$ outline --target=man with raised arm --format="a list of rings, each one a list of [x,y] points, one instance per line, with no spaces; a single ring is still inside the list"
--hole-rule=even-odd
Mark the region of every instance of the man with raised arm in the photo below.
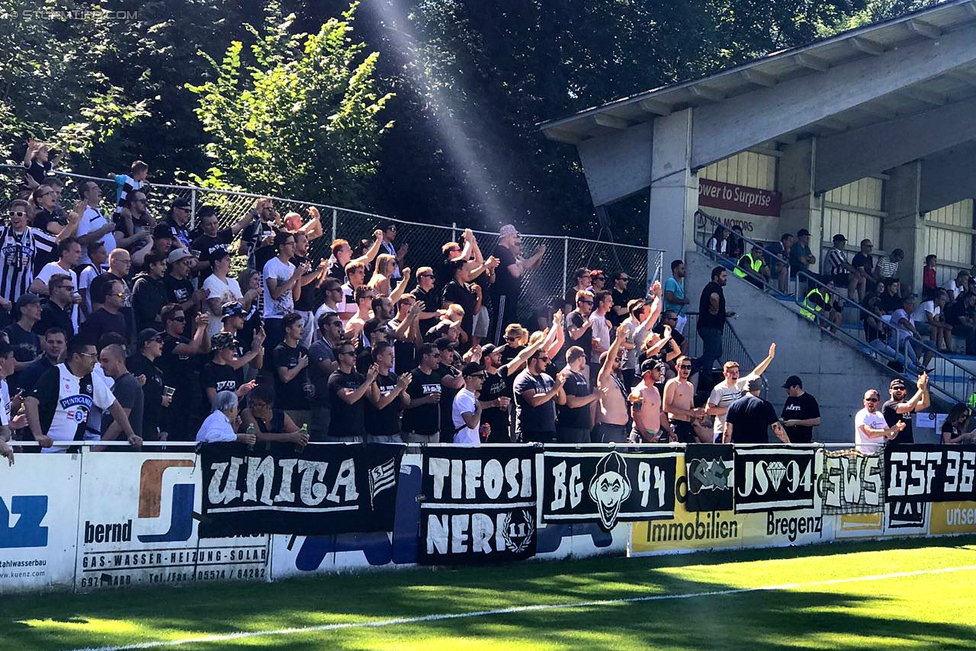
[[[598,429],[599,441],[603,443],[625,443],[628,439],[627,427],[629,420],[627,405],[628,392],[620,371],[623,343],[627,336],[627,327],[618,325],[608,351],[604,352],[601,357],[601,364],[596,383],[597,390],[600,394],[598,403],[600,418]]]
[[[761,376],[775,357],[776,344],[771,342],[767,357],[761,362],[745,377],[740,377],[740,371],[738,363],[733,361],[726,362],[723,367],[724,380],[714,387],[709,397],[705,410],[706,415],[713,417],[713,432],[715,441],[719,441],[724,431],[725,417],[730,405],[745,394],[745,384],[751,378]]]

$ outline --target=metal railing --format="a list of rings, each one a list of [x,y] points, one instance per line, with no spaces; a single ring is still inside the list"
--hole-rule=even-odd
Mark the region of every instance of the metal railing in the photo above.
[[[708,243],[717,229],[721,228],[731,233],[731,229],[714,217],[698,209],[695,215],[695,241],[702,252],[727,268],[734,273],[738,270],[746,274],[746,280],[758,286],[771,292],[779,293],[778,280],[775,270],[775,264],[779,262],[788,264],[788,258],[789,252],[785,252],[787,259],[783,262],[776,253],[767,248],[765,244],[747,237],[737,235],[743,242],[743,252],[735,257],[710,249]],[[772,269],[769,281],[751,269],[738,266],[738,260],[744,253],[751,253],[752,247],[758,247],[763,256],[763,262]]]
[[[459,225],[444,226],[407,221],[367,212],[290,198],[186,185],[152,183],[147,186],[150,213],[158,219],[164,217],[173,199],[184,198],[190,202],[194,221],[197,210],[205,206],[216,208],[221,226],[229,226],[243,217],[259,197],[270,197],[281,215],[294,211],[304,215],[309,207],[315,206],[320,212],[324,236],[310,243],[308,252],[313,261],[329,256],[331,241],[337,238],[346,239],[355,250],[362,240],[372,241],[372,233],[381,223],[392,222],[398,225],[395,245],[409,244],[405,265],[415,269],[420,266],[436,266],[442,258],[441,247],[444,243],[457,240],[463,230]],[[544,244],[547,248],[539,266],[523,277],[519,303],[521,321],[527,321],[534,310],[565,296],[567,288],[574,284],[573,273],[576,268],[601,269],[609,275],[617,270],[625,271],[632,278],[631,285],[634,295],[642,295],[654,280],[662,278],[664,251],[647,247],[564,236],[521,234],[523,251],[530,255]],[[116,188],[114,180],[56,171],[57,176],[77,181],[90,180],[100,184],[107,207],[115,202]],[[0,172],[7,173],[0,181],[8,198],[16,192],[24,169],[15,165],[0,165]],[[487,256],[496,248],[498,233],[475,231],[481,251]],[[66,207],[74,204],[66,189],[63,201]]]

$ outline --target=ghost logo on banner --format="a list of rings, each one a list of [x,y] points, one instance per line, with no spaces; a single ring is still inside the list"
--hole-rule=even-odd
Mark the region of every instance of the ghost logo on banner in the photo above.
[[[615,526],[621,504],[628,499],[632,491],[630,482],[627,476],[627,465],[625,459],[618,453],[614,451],[600,459],[597,464],[596,471],[589,484],[588,491],[590,497],[597,505],[602,526],[608,530]]]
[[[735,509],[737,513],[786,510],[813,508],[815,504],[815,485],[816,453],[815,449],[800,449],[777,447],[739,448],[735,453]]]
[[[687,489],[686,509],[690,512],[728,511],[733,508],[732,480],[733,476],[733,447],[729,445],[702,444],[690,447],[685,452]]]

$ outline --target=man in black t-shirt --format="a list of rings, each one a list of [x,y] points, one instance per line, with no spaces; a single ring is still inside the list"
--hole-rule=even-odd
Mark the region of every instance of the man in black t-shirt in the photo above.
[[[461,321],[461,328],[469,337],[473,332],[473,324],[475,308],[477,303],[477,297],[471,285],[463,280],[466,275],[464,260],[456,260],[451,263],[453,274],[451,281],[446,284],[442,293],[442,305],[457,304],[463,308],[464,315]]]
[[[540,245],[534,254],[528,259],[522,259],[520,235],[512,224],[506,224],[500,229],[498,244],[492,255],[500,261],[496,271],[496,281],[492,288],[493,303],[491,313],[494,320],[488,339],[497,344],[501,343],[501,335],[507,325],[518,322],[518,300],[521,288],[522,275],[538,265],[546,251],[546,245]]]
[[[410,373],[406,373],[399,377],[393,372],[393,346],[387,342],[381,342],[374,345],[372,349],[373,363],[377,369],[377,376],[367,395],[369,399],[365,407],[365,425],[368,441],[382,443],[398,443],[402,441],[400,415],[401,408],[407,404],[409,398],[405,392],[412,379]]]
[[[285,336],[284,341],[274,349],[272,366],[275,380],[276,406],[284,411],[298,427],[309,424],[310,418],[310,395],[312,388],[307,376],[308,356],[308,349],[300,343],[303,333],[303,318],[298,314],[290,313],[281,320]]]
[[[356,372],[354,367],[356,354],[351,343],[343,343],[336,350],[339,367],[330,377],[328,383],[328,398],[330,402],[331,417],[329,434],[325,440],[336,442],[363,442],[365,435],[364,413],[367,400],[366,395],[377,376],[378,369],[372,365],[365,376]]]
[[[613,284],[611,292],[613,302],[613,306],[606,316],[614,328],[620,325],[627,317],[629,313],[627,306],[630,296],[628,289],[628,285],[630,280],[629,274],[623,271],[616,271],[612,277]]]
[[[584,351],[585,355],[584,369],[591,357],[593,335],[589,318],[594,306],[594,296],[592,292],[584,290],[576,292],[576,309],[569,313],[565,320],[565,343],[554,361],[558,369],[564,364],[566,359],[565,354],[571,346],[578,346]],[[589,369],[582,371],[585,375],[589,376]]]
[[[435,443],[439,441],[440,433],[440,407],[442,386],[440,373],[436,370],[439,361],[438,350],[433,343],[423,343],[418,348],[419,365],[411,373],[411,381],[406,390],[409,401],[405,408],[402,426],[402,439],[408,443]]]
[[[138,334],[136,353],[126,360],[126,366],[136,378],[145,378],[142,387],[144,397],[142,435],[146,441],[165,440],[167,434],[163,424],[163,414],[171,402],[171,398],[163,393],[164,380],[162,370],[154,363],[162,354],[162,332],[147,327]]]
[[[188,249],[177,248],[167,256],[168,272],[164,279],[168,303],[178,303],[191,319],[200,309],[201,305],[209,296],[209,291],[205,289],[195,290],[189,278],[196,261]],[[202,312],[209,312],[205,308]]]
[[[916,393],[906,402],[907,391],[905,382],[900,378],[893,379],[889,386],[890,399],[883,404],[882,414],[889,427],[894,426],[899,420],[905,424],[904,428],[888,445],[914,444],[912,415],[929,407],[931,403],[928,387],[928,376],[924,373],[918,376]]]
[[[587,356],[580,346],[571,346],[566,353],[567,364],[560,373],[565,379],[564,388],[565,400],[557,406],[557,418],[556,439],[558,443],[589,443],[592,426],[591,404],[600,398],[601,393],[595,389],[591,390],[588,378],[583,372],[586,367]]]
[[[18,299],[13,310],[16,321],[4,329],[15,356],[15,373],[6,379],[9,387],[19,387],[19,375],[41,355],[40,337],[37,333],[33,332],[33,328],[40,319],[42,310],[40,297],[35,294],[28,292],[21,295]]]
[[[230,245],[237,234],[253,221],[254,217],[250,212],[246,214],[229,228],[219,229],[218,218],[214,208],[204,207],[199,212],[199,222],[202,233],[191,242],[190,249],[199,252],[197,268],[199,275],[199,286],[203,287],[203,283],[212,272],[211,261],[212,254],[219,249],[230,252]]]
[[[820,426],[821,420],[819,406],[815,398],[808,393],[804,392],[801,377],[792,374],[782,386],[786,390],[788,395],[781,414],[783,426],[791,443],[812,443],[813,426]]]
[[[196,435],[195,426],[202,415],[201,410],[205,401],[201,399],[202,393],[199,388],[199,370],[205,360],[202,356],[209,352],[210,341],[208,335],[209,314],[203,312],[194,321],[193,340],[183,337],[186,326],[186,315],[178,304],[167,304],[161,311],[161,318],[165,329],[161,356],[157,364],[163,372],[165,385],[174,389],[171,405],[166,411],[166,424],[164,429],[169,433],[169,440],[182,441],[193,441]]]
[[[728,276],[725,267],[717,266],[712,269],[711,280],[703,289],[700,296],[697,332],[703,343],[702,352],[696,363],[700,373],[699,382],[699,390],[710,390],[714,384],[712,373],[714,363],[722,357],[722,338],[727,317],[734,316],[735,312],[727,312],[723,288],[727,283]]]
[[[449,337],[440,337],[434,343],[438,351],[438,361],[437,372],[441,376],[442,396],[440,403],[441,442],[448,443],[453,443],[453,437],[454,429],[452,415],[453,404],[454,398],[459,390],[464,387],[464,380],[458,368],[458,362],[455,343]]]
[[[235,370],[231,364],[236,356],[238,343],[231,333],[219,332],[211,337],[211,350],[212,360],[205,365],[201,373],[200,383],[207,395],[211,409],[219,391],[230,391],[235,393],[240,400],[244,393],[238,391],[244,386],[242,370]]]
[[[722,443],[769,443],[768,429],[771,424],[775,436],[783,443],[789,443],[790,441],[779,420],[771,403],[759,397],[763,381],[758,377],[751,377],[746,382],[744,388],[746,393],[730,405],[726,417],[726,421]]]

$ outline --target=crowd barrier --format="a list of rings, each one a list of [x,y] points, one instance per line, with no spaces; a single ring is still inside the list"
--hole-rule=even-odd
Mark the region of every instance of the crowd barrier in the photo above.
[[[15,466],[0,468],[0,594],[45,591],[88,592],[108,588],[241,580],[269,581],[301,575],[441,565],[612,555],[618,556],[827,543],[835,540],[976,533],[976,446],[893,446],[880,455],[862,455],[815,446],[485,446],[478,448],[433,445],[422,448],[387,445],[312,445],[299,457],[292,449],[252,450],[232,444],[191,452],[81,452],[52,455],[19,454]]]

